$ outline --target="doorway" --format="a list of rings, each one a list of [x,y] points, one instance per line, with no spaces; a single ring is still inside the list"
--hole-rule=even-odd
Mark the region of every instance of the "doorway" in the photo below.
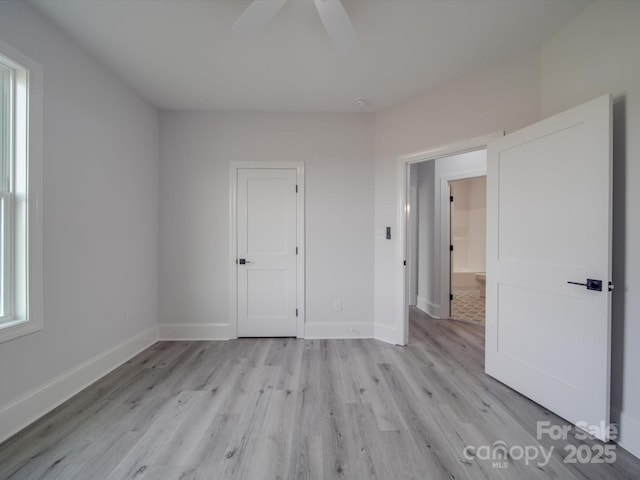
[[[450,317],[455,320],[484,325],[485,321],[486,246],[486,176],[457,180],[449,182],[450,200],[450,234],[451,242],[450,257],[450,275],[451,281],[450,292],[451,296]]]
[[[469,261],[479,275],[484,271],[484,256],[476,255],[476,249],[482,253],[485,248],[484,242],[470,242],[474,252],[470,255],[469,239],[463,238],[470,232],[474,233],[472,240],[484,236],[485,227],[483,211],[480,216],[473,215],[473,229],[468,226],[471,206],[475,210],[477,204],[484,208],[486,190],[484,182],[486,171],[486,149],[480,148],[471,151],[441,156],[412,163],[409,169],[408,190],[409,207],[408,212],[408,258],[410,286],[407,304],[436,319],[448,319],[453,318],[483,325],[484,309],[471,315],[472,309],[484,306],[479,300],[480,289],[474,289],[477,282],[474,275],[468,275],[467,284],[458,285],[462,273],[452,271],[455,255],[454,240],[459,240],[457,266],[469,269]],[[457,189],[460,197],[458,202],[452,202],[451,189]],[[460,206],[458,214],[452,215],[454,204]],[[457,226],[455,218],[462,223]],[[469,202],[473,196],[473,205]]]

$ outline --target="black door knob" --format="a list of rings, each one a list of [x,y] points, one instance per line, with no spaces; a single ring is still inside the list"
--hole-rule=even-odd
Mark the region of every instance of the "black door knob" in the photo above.
[[[586,283],[577,282],[569,281],[566,283],[575,285],[584,286],[589,290],[594,291],[602,291],[602,280],[591,279],[587,279]]]

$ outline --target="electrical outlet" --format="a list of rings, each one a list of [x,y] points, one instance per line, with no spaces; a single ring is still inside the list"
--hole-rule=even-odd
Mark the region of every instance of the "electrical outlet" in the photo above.
[[[342,311],[343,308],[342,304],[342,300],[340,299],[338,299],[334,301],[334,307],[335,311]]]

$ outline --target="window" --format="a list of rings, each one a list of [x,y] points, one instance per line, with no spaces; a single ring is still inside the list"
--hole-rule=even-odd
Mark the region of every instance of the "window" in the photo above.
[[[8,45],[0,42],[0,342],[42,329],[41,299],[42,295],[41,281],[42,277],[41,229],[39,206],[41,169],[41,108],[41,70],[35,63]]]

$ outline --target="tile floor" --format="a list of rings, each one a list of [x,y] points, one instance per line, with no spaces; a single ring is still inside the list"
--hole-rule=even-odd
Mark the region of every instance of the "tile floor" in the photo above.
[[[464,321],[476,324],[485,324],[485,298],[480,297],[480,292],[476,289],[455,289],[452,303],[451,314],[452,318],[457,320]]]

